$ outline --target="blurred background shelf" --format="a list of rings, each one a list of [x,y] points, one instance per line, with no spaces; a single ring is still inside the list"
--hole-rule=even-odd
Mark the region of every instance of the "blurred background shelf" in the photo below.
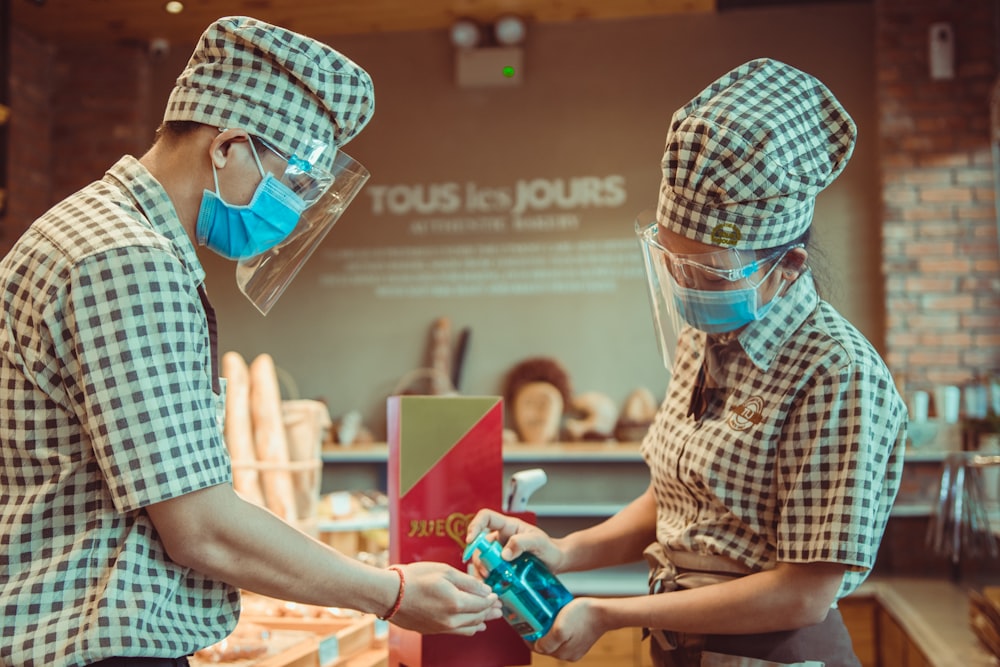
[[[583,442],[579,443],[555,443],[544,445],[512,444],[504,445],[503,452],[504,460],[511,463],[559,460],[590,461],[610,461],[627,462],[642,461],[638,443],[603,442],[599,443]],[[323,450],[321,456],[323,461],[331,463],[344,462],[354,462],[383,463],[387,461],[388,447],[385,442],[357,445],[328,447]]]
[[[537,514],[539,526],[557,536],[588,525],[614,514],[641,494],[649,484],[648,470],[639,451],[639,443],[605,443],[583,442],[542,445],[510,444],[503,447],[505,479],[520,470],[539,467],[545,471],[548,481],[532,497],[527,508]],[[329,448],[322,452],[324,462],[322,492],[345,491],[386,490],[388,448],[385,443]]]
[[[542,467],[549,480],[532,498],[529,509],[535,512],[544,525],[560,524],[564,528],[580,520],[612,516],[644,491],[648,484],[648,473],[637,443],[597,443],[585,442],[542,445],[510,444],[503,447],[505,476],[526,468]],[[350,490],[386,490],[386,469],[388,450],[386,443],[327,448],[322,454],[324,465],[323,492]],[[893,510],[893,516],[906,517],[930,516],[941,464],[950,452],[942,449],[907,447],[904,486]]]

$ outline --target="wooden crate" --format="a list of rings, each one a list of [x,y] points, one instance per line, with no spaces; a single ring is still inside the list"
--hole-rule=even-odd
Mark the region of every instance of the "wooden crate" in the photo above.
[[[388,649],[385,647],[379,647],[366,650],[352,656],[343,658],[339,661],[334,663],[334,667],[389,667]]]
[[[328,618],[255,617],[251,616],[245,617],[246,621],[278,631],[308,632],[310,636],[306,643],[313,654],[308,662],[291,662],[286,665],[256,665],[252,667],[340,667],[348,665],[346,661],[371,649],[375,641],[375,618],[372,614],[359,617]],[[289,659],[298,660],[294,655]]]
[[[288,630],[276,630],[271,633],[268,643],[268,652],[256,658],[217,662],[189,657],[190,667],[318,667],[318,662],[316,658],[316,635],[310,631]]]
[[[240,621],[268,628],[271,632],[269,652],[260,658],[217,663],[194,659],[190,660],[192,667],[387,667],[387,652],[375,636],[376,617],[368,615],[360,617],[334,618],[303,618],[260,616],[243,616]]]
[[[322,667],[319,660],[317,639],[315,635],[307,634],[299,643],[279,653],[251,663],[251,667]]]

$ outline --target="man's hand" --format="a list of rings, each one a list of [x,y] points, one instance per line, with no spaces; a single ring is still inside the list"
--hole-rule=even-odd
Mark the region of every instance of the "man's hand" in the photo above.
[[[390,621],[404,628],[425,634],[446,633],[470,636],[485,629],[487,621],[500,618],[502,614],[500,601],[485,583],[448,565],[431,562],[415,562],[399,566],[406,581],[405,593],[399,610]]]

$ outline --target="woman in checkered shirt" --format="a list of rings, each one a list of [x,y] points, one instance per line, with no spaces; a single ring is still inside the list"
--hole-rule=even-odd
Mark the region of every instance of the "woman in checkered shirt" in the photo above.
[[[588,570],[645,559],[650,565],[650,596],[619,598],[578,598],[562,609],[551,631],[533,644],[536,651],[569,660],[580,659],[603,633],[622,627],[646,627],[654,664],[660,667],[859,666],[835,602],[856,589],[872,568],[900,480],[906,411],[886,366],[868,341],[817,293],[808,264],[808,242],[815,198],[844,168],[855,146],[855,124],[829,90],[815,78],[783,63],[760,58],[730,71],[675,113],[668,131],[658,209],[636,221],[660,345],[671,379],[658,414],[640,447],[652,479],[646,491],[618,514],[599,524],[556,539],[521,521],[485,509],[469,524],[470,539],[484,529],[496,531],[510,558],[526,550],[535,553],[557,573]]]

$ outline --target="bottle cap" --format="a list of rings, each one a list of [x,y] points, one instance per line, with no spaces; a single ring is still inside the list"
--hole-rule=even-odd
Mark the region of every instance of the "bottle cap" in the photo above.
[[[483,531],[472,540],[466,547],[463,554],[463,562],[469,561],[476,552],[479,552],[480,559],[486,567],[491,571],[501,564],[505,562],[501,555],[502,547],[498,542],[486,540],[487,532]]]

